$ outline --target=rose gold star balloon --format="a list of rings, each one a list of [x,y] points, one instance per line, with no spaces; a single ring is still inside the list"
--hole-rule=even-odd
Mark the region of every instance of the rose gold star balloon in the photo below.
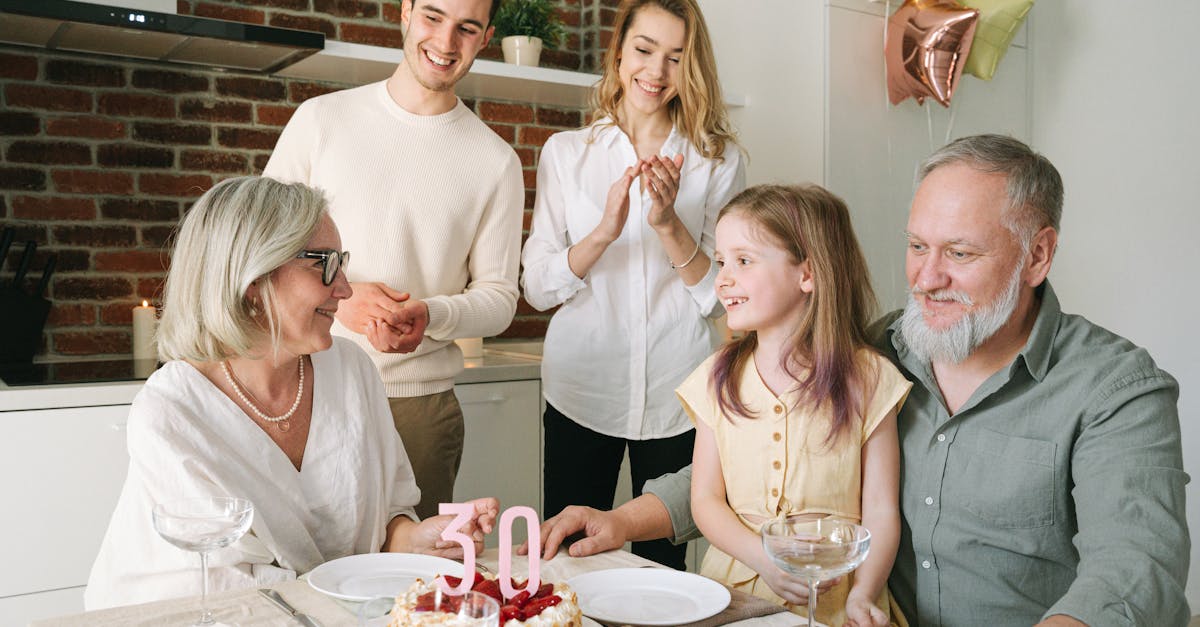
[[[979,12],[974,9],[969,9],[952,0],[908,0],[889,18],[886,33],[885,56],[889,98],[892,104],[896,104],[911,96],[923,105],[924,97],[932,97],[944,106],[948,106],[963,70],[973,39]]]

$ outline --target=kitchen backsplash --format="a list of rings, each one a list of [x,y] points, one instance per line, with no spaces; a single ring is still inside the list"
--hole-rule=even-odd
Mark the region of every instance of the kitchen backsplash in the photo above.
[[[50,253],[58,255],[57,268],[47,295],[53,304],[39,355],[61,357],[104,355],[118,357],[131,353],[131,307],[142,299],[157,300],[168,261],[168,239],[187,207],[204,191],[223,178],[261,172],[282,129],[297,106],[310,97],[341,89],[347,85],[193,69],[105,57],[41,51],[17,46],[0,46],[0,226],[16,227],[16,239],[0,277],[6,286],[26,240],[39,244],[24,288],[31,289]],[[178,13],[324,32],[328,39],[400,48],[399,0],[296,0],[178,1]],[[467,104],[517,151],[525,168],[527,229],[532,208],[538,152],[550,133],[582,125],[586,111],[478,99]],[[543,66],[592,72],[609,39],[617,0],[557,0],[570,37],[561,50],[543,52]],[[517,316],[502,337],[542,337],[549,318],[520,301]],[[499,43],[493,43],[480,57],[500,59]]]

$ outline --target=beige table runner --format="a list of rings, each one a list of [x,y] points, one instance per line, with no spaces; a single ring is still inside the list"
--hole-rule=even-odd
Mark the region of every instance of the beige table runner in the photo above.
[[[198,596],[137,605],[125,606],[32,622],[30,627],[114,627],[180,625],[191,625],[200,614],[200,601]],[[218,622],[235,623],[241,627],[294,627],[298,624],[281,609],[257,592],[256,587],[213,594],[209,596],[209,607]],[[333,599],[315,591],[305,581],[290,581],[271,586],[300,612],[310,615],[324,627],[357,627],[357,619]]]
[[[101,610],[34,622],[31,627],[93,627],[189,625],[198,617],[200,604],[198,596]],[[216,620],[246,627],[294,627],[297,623],[253,588],[212,594],[208,601]],[[357,604],[343,603],[316,591],[305,581],[291,581],[273,585],[297,610],[314,618],[324,627],[357,627]],[[801,617],[781,611],[779,607],[740,592],[732,591],[731,605],[715,616],[687,627],[727,625],[734,627],[795,627],[803,622]],[[564,552],[541,565],[541,577],[547,581],[563,581],[579,574],[598,570],[635,567],[663,567],[626,551],[611,551],[586,558],[572,558]],[[498,555],[494,548],[480,555],[479,564],[498,573]],[[524,578],[528,572],[528,560],[522,556],[514,556],[512,565],[515,577]]]

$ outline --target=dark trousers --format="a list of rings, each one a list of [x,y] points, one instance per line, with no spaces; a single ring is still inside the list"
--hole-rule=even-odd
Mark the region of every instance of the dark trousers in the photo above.
[[[677,470],[691,463],[695,430],[671,438],[644,440],[631,440],[603,435],[577,424],[547,403],[544,418],[544,514],[547,518],[556,514],[569,505],[583,505],[602,510],[612,509],[621,463],[627,446],[629,451],[633,498],[640,496],[646,481]],[[680,570],[685,569],[686,545],[673,546],[668,539],[633,543],[633,552],[640,556]]]

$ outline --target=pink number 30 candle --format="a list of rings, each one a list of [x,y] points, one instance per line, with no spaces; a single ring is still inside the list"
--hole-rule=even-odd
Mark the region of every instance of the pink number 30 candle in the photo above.
[[[502,595],[506,598],[512,598],[520,592],[512,586],[512,527],[514,519],[518,517],[525,519],[527,526],[529,563],[527,581],[524,589],[532,595],[536,593],[540,585],[540,563],[541,549],[540,526],[537,514],[531,507],[515,506],[504,511],[499,520],[500,535],[499,554],[499,582]],[[474,539],[460,531],[472,523],[477,514],[472,504],[453,503],[440,503],[439,514],[456,516],[441,532],[442,539],[462,545],[464,568],[463,577],[457,586],[451,587],[444,577],[437,578],[437,585],[445,595],[462,595],[470,590],[475,578],[476,557]]]

